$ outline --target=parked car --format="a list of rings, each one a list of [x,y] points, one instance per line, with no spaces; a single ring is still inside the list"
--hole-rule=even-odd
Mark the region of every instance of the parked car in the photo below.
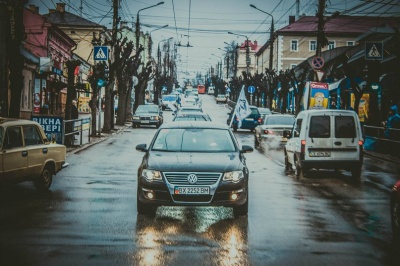
[[[392,189],[391,196],[390,210],[391,214],[391,220],[393,235],[395,239],[400,240],[400,180],[398,180],[395,184]]]
[[[267,147],[268,149],[272,149],[283,148],[287,141],[287,137],[284,137],[283,134],[284,130],[288,131],[292,129],[295,119],[294,115],[282,114],[278,114],[274,115],[270,114],[271,115],[265,115],[263,119],[263,123],[259,125],[255,128],[255,133],[254,137],[255,143],[255,147],[261,147],[259,148]]]
[[[66,158],[66,146],[59,144],[49,142],[43,129],[39,123],[29,120],[6,118],[0,118],[0,184],[17,183],[28,181],[33,181],[35,188],[41,191],[48,190],[52,183],[53,176],[63,168],[67,167]]]
[[[152,104],[147,104],[143,105],[138,106],[132,119],[132,127],[139,127],[143,125],[155,125],[157,129],[163,122],[163,118],[162,113],[159,108],[158,105]]]
[[[261,123],[261,116],[257,107],[255,106],[250,106],[251,112],[251,114],[246,118],[242,120],[242,124],[240,128],[241,129],[248,129],[252,131]],[[235,115],[231,126],[235,132],[238,130],[238,119]],[[234,115],[234,109],[232,109],[232,110],[228,115],[227,124],[230,125],[231,123],[232,115]]]
[[[174,117],[172,121],[211,121],[211,119],[209,115],[207,114],[206,113],[193,111],[194,112],[185,111],[184,112],[180,112],[176,115]]]
[[[159,128],[149,146],[142,144],[136,145],[136,150],[145,152],[142,162],[138,169],[137,210],[139,214],[146,214],[151,216],[155,214],[157,206],[218,206],[233,207],[234,216],[247,215],[249,194],[248,186],[249,174],[244,154],[253,151],[253,147],[246,145],[240,146],[235,136],[227,125],[211,122],[201,122],[183,121],[166,123]]]
[[[297,116],[293,127],[290,132],[284,132],[284,136],[289,138],[284,149],[286,171],[290,173],[293,169],[297,178],[304,178],[308,170],[313,169],[326,169],[347,170],[351,172],[353,178],[360,178],[363,161],[363,139],[362,130],[357,113],[350,110],[315,109],[302,111]]]
[[[163,95],[162,98],[161,104],[162,110],[174,110],[176,108],[178,97],[179,96],[175,94],[172,94],[168,95]]]
[[[216,103],[221,103],[219,102],[226,103],[227,103],[227,96],[224,94],[218,94],[216,98]]]

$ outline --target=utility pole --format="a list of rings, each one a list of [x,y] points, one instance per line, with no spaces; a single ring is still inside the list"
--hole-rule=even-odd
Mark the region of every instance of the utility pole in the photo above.
[[[325,36],[324,33],[324,24],[325,26],[324,16],[325,4],[326,0],[319,0],[318,13],[317,12],[318,22],[317,37],[317,41],[316,56],[321,56],[321,51],[323,46],[324,47],[325,46],[327,41]]]

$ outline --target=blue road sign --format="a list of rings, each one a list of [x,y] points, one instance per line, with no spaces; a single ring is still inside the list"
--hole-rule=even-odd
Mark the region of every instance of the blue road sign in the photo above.
[[[249,86],[248,88],[248,92],[252,94],[253,93],[255,92],[255,87],[253,86]]]
[[[365,45],[365,59],[368,60],[382,60],[383,58],[383,43],[381,42],[366,42]]]
[[[106,46],[94,46],[94,60],[97,61],[104,61],[108,60],[108,47]]]

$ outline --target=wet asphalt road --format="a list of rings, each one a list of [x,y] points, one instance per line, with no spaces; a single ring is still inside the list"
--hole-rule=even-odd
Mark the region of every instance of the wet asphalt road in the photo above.
[[[282,151],[256,151],[246,155],[250,172],[249,216],[235,219],[231,208],[215,207],[159,207],[154,219],[136,215],[136,190],[137,168],[144,154],[135,150],[135,146],[140,143],[149,143],[156,129],[143,127],[135,129],[128,128],[119,134],[113,135],[105,141],[77,153],[69,153],[67,159],[71,165],[55,176],[51,189],[46,193],[38,193],[30,182],[1,188],[0,217],[0,265],[326,265],[400,265],[400,246],[392,241],[389,207],[389,190],[399,174],[399,167],[366,157],[362,180],[353,180],[347,172],[323,171],[311,173],[306,179],[298,180],[284,172]],[[225,122],[228,110],[224,104],[216,105],[210,96],[202,95],[204,109],[210,114],[214,121]],[[253,136],[249,131],[239,130],[237,136],[242,143],[253,145]],[[165,111],[165,121],[171,120],[171,112]]]

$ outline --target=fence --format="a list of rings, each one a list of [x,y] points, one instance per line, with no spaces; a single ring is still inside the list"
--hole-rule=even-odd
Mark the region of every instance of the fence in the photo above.
[[[396,129],[392,128],[387,129],[383,127],[367,126],[366,125],[363,127],[365,140],[364,149],[373,151],[381,153],[387,153],[395,156],[400,157],[400,129]],[[389,137],[387,139],[385,132],[387,132]]]
[[[63,144],[65,144],[64,142],[66,138],[64,137],[66,136],[73,135],[75,138],[75,135],[79,135],[79,142],[78,146],[83,144],[83,133],[87,131],[88,141],[89,143],[90,141],[90,130],[91,120],[90,116],[85,118],[76,119],[68,120],[64,120],[64,129],[67,129],[66,125],[68,124],[72,124],[71,129],[72,127],[72,132],[65,132],[63,138]],[[71,145],[74,145],[74,141],[72,141]]]

